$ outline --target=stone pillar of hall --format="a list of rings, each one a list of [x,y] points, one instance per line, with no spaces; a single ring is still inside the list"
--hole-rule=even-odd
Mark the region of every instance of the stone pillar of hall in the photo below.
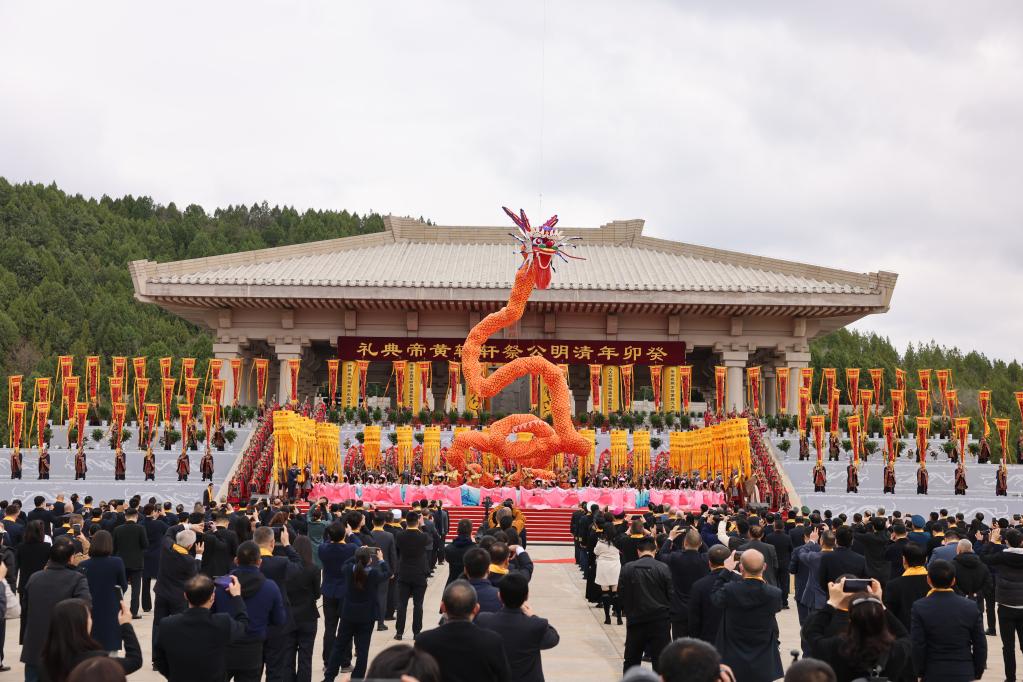
[[[774,366],[765,365],[762,369],[764,388],[764,414],[773,416],[778,412],[777,400],[777,379]]]
[[[279,403],[283,405],[290,399],[291,391],[291,376],[289,366],[289,360],[302,358],[302,349],[300,344],[275,344],[274,349],[278,364],[279,378],[277,396]]]
[[[223,406],[229,406],[233,403],[234,387],[234,379],[230,363],[231,359],[241,357],[241,348],[239,343],[223,343],[219,342],[213,344],[213,354],[215,358],[222,360],[222,365],[219,377],[214,377],[225,380],[224,389],[220,403]],[[240,403],[244,401],[244,396],[240,395],[239,398]]]
[[[811,356],[808,351],[785,351],[783,355],[783,364],[790,369],[790,379],[788,399],[788,413],[791,415],[797,415],[799,410],[799,397],[798,393],[801,381],[800,372],[801,369],[809,366]]]
[[[730,350],[721,352],[722,365],[727,368],[726,391],[726,411],[733,411],[738,414],[742,412],[745,406],[745,370],[749,357],[749,352],[745,350],[739,351]]]

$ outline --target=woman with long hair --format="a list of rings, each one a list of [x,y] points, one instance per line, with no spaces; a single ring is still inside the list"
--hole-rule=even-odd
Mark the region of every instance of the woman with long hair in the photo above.
[[[811,656],[828,662],[835,671],[837,682],[851,682],[857,678],[872,677],[878,670],[882,678],[899,679],[910,664],[911,643],[904,626],[883,607],[881,583],[874,579],[866,592],[846,593],[844,589],[845,577],[829,585],[829,599],[824,608],[811,614],[804,623],[801,637],[809,643]],[[831,634],[843,609],[847,609],[848,625],[837,634]]]
[[[596,560],[596,571],[594,581],[601,589],[603,607],[605,615],[605,624],[611,624],[611,611],[613,606],[618,625],[622,624],[621,612],[617,603],[617,588],[621,566],[621,554],[619,550],[614,544],[616,534],[613,524],[606,522],[602,528],[594,548],[594,553]]]
[[[92,635],[108,651],[120,650],[121,638],[118,617],[123,597],[127,589],[126,571],[122,558],[113,555],[113,537],[107,530],[99,530],[93,536],[88,552],[90,558],[79,565],[80,570],[85,574],[89,585],[92,601]]]
[[[71,671],[80,663],[88,658],[109,656],[109,651],[89,634],[92,626],[92,620],[88,604],[82,599],[68,599],[57,603],[52,611],[48,636],[42,651],[43,666],[39,668],[41,682],[66,682]],[[118,617],[120,635],[124,643],[125,657],[110,657],[121,665],[126,675],[141,668],[143,660],[140,646],[131,624],[132,617],[128,605],[123,602]]]
[[[292,541],[292,546],[301,559],[302,567],[288,578],[286,588],[296,627],[288,657],[288,666],[294,675],[293,679],[297,682],[310,682],[312,673],[312,653],[316,635],[319,616],[317,604],[320,594],[321,574],[320,569],[314,561],[312,543],[306,535],[299,535]]]
[[[365,677],[372,634],[379,615],[378,587],[390,577],[390,569],[379,547],[359,547],[355,554],[354,560],[347,563],[344,570],[346,589],[341,614],[341,626],[325,670],[325,682],[333,682],[340,669],[344,652],[350,652],[354,638],[356,660],[351,679],[361,679]]]

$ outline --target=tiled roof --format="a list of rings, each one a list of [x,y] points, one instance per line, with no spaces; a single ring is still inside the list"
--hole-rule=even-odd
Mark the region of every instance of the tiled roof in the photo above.
[[[414,235],[404,238],[334,240],[306,254],[292,247],[253,253],[253,258],[217,264],[217,258],[205,259],[196,268],[166,270],[159,266],[147,273],[146,281],[157,284],[278,286],[463,288],[484,289],[509,289],[519,257],[510,238],[503,244],[494,240],[418,239]],[[697,247],[686,253],[686,245],[642,237],[616,243],[607,239],[580,242],[573,254],[586,258],[558,264],[550,288],[568,290],[862,294],[879,293],[873,281],[861,275],[807,266],[807,274],[798,274],[788,267],[771,268],[771,261]],[[442,236],[451,235],[449,227]]]

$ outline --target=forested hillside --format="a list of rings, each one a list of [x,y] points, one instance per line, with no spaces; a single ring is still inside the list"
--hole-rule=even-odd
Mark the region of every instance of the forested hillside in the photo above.
[[[75,354],[75,373],[83,373],[84,355],[99,354],[107,377],[111,355],[160,357],[168,355],[204,358],[211,354],[211,337],[155,306],[135,303],[127,263],[138,258],[167,261],[354,235],[384,229],[381,216],[374,214],[363,216],[345,211],[297,211],[293,208],[262,205],[227,207],[208,214],[197,204],[180,209],[173,203],[163,206],[146,197],[134,197],[90,199],[68,195],[53,185],[15,184],[0,179],[0,377],[14,374],[54,376],[58,354]],[[0,403],[6,412],[7,379],[0,381]]]

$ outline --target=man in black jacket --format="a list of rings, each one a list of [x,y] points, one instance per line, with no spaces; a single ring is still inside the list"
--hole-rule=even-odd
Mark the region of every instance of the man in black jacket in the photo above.
[[[1015,656],[1016,636],[1020,638],[1020,645],[1023,646],[1023,535],[1018,528],[1010,528],[1005,531],[1004,536],[1006,545],[1001,551],[986,553],[982,558],[986,564],[997,569],[995,591],[995,598],[998,604],[998,623],[1001,633],[1006,681],[1015,679],[1016,665]],[[991,530],[991,544],[1000,543],[1002,532],[999,527]]]
[[[690,637],[702,640],[712,645],[716,643],[721,616],[721,609],[712,603],[710,597],[718,572],[725,569],[724,565],[731,553],[726,546],[718,544],[709,549],[707,555],[710,573],[701,578],[694,583],[690,591],[688,607],[688,626]]]
[[[658,656],[670,640],[670,619],[669,606],[672,596],[672,577],[669,568],[655,559],[656,543],[652,537],[646,536],[637,542],[636,547],[639,557],[636,561],[625,564],[620,571],[618,587],[619,603],[627,618],[626,637],[624,652],[623,672],[627,672],[633,666],[640,665],[644,651],[652,657],[656,672]]]
[[[864,557],[867,576],[877,580],[883,587],[889,579],[891,574],[891,564],[885,553],[890,541],[885,534],[886,523],[884,518],[876,516],[870,519],[869,527],[861,532],[854,532],[854,540],[852,549]]]
[[[766,567],[763,556],[755,549],[743,550],[741,557],[742,577],[737,576],[728,565],[733,559],[726,563],[727,570],[718,572],[711,595],[712,604],[722,609],[722,621],[718,632],[717,647],[722,654],[722,661],[731,667],[737,680],[745,682],[769,682],[783,676],[779,648],[779,632],[776,615],[781,607],[781,590],[764,582],[763,575]]]
[[[148,541],[146,529],[139,525],[137,508],[132,507],[125,511],[125,523],[115,528],[112,535],[114,554],[123,560],[127,579],[131,589],[130,609],[134,620],[141,618],[139,613],[145,552],[148,546]]]
[[[491,630],[479,627],[473,621],[479,610],[475,590],[465,580],[458,580],[445,587],[442,599],[441,610],[447,621],[439,627],[420,633],[415,640],[415,648],[430,654],[438,663],[442,679],[446,682],[479,682],[484,681],[509,682],[513,679],[501,636]]]
[[[162,621],[159,635],[156,640],[153,652],[153,666],[171,682],[191,682],[195,680],[222,680],[226,678],[225,656],[228,645],[244,636],[248,619],[244,601],[241,597],[241,586],[236,577],[231,575],[231,584],[228,588],[233,615],[211,613],[215,593],[213,581],[207,576],[199,574],[185,583],[185,594],[190,608],[183,613],[169,616]]]
[[[370,536],[373,546],[380,548],[384,559],[389,567],[397,567],[398,561],[394,534],[387,530],[386,526],[389,516],[386,511],[374,511],[372,523],[373,527]],[[384,631],[388,629],[384,621],[387,611],[387,605],[389,601],[393,602],[395,595],[395,581],[393,575],[387,580],[382,582],[379,587],[378,604],[378,620],[377,631]]]
[[[167,616],[186,611],[187,605],[184,594],[184,584],[196,574],[202,557],[203,545],[196,540],[196,532],[190,529],[185,529],[178,532],[173,541],[168,537],[164,538],[155,592],[153,631],[153,642],[157,638],[159,623]]]
[[[904,570],[900,576],[889,581],[883,592],[883,600],[886,607],[902,624],[908,631],[911,626],[911,610],[914,603],[926,596],[930,589],[927,579],[926,562],[926,551],[923,546],[917,543],[908,543],[903,554]]]
[[[263,656],[267,671],[267,679],[273,681],[285,679],[287,663],[288,644],[296,627],[287,588],[287,581],[298,572],[302,565],[300,557],[290,545],[288,528],[285,524],[280,530],[280,542],[276,540],[274,528],[266,526],[255,529],[252,540],[258,545],[261,558],[259,570],[266,578],[275,582],[281,595],[286,616],[284,624],[268,627],[263,649]]]
[[[499,593],[503,606],[500,611],[492,613],[478,613],[475,623],[479,626],[493,631],[501,636],[510,665],[513,679],[519,682],[544,682],[541,657],[541,651],[555,647],[561,641],[558,632],[546,619],[536,616],[527,602],[530,582],[523,576],[515,573],[507,575],[500,583]]]
[[[415,637],[422,630],[423,602],[427,586],[427,553],[432,541],[419,529],[420,515],[416,512],[409,512],[406,518],[407,528],[396,536],[396,546],[399,558],[396,572],[397,588],[397,615],[395,640],[401,640],[405,629],[409,597],[413,602],[412,632]]]
[[[666,564],[671,572],[673,589],[669,611],[671,622],[673,639],[690,636],[688,624],[690,592],[694,583],[709,573],[709,569],[706,557],[698,552],[703,541],[695,529],[676,526],[669,534],[657,557],[662,562]],[[677,545],[680,536],[683,540],[681,548]]]
[[[782,590],[783,596],[782,609],[789,608],[788,601],[790,586],[790,577],[789,568],[793,545],[792,538],[785,530],[785,522],[779,518],[774,523],[773,531],[764,537],[764,541],[775,549],[777,565],[776,570],[776,580],[774,584]]]
[[[834,582],[844,575],[853,575],[860,578],[867,578],[866,564],[864,557],[852,551],[851,546],[853,538],[853,533],[850,527],[842,525],[835,532],[837,546],[834,552],[827,553],[821,559],[819,578],[819,585],[826,595],[829,584]]]
[[[748,549],[753,549],[757,551],[764,557],[765,563],[765,567],[763,578],[767,584],[777,586],[779,561],[774,547],[764,541],[764,528],[759,525],[751,525],[749,528],[749,534],[750,540],[742,545],[739,550],[744,551]]]
[[[230,518],[225,512],[219,511],[214,515],[215,528],[212,533],[204,533],[204,551],[201,571],[209,577],[214,578],[228,574],[233,567],[233,563],[239,543],[237,534],[229,528]]]
[[[987,647],[981,615],[976,603],[954,593],[955,569],[951,563],[943,560],[935,560],[927,570],[931,593],[913,604],[910,630],[914,668],[917,676],[927,682],[942,681],[957,682],[981,679],[986,666]],[[1006,679],[1013,680],[1014,670],[1006,669]]]

